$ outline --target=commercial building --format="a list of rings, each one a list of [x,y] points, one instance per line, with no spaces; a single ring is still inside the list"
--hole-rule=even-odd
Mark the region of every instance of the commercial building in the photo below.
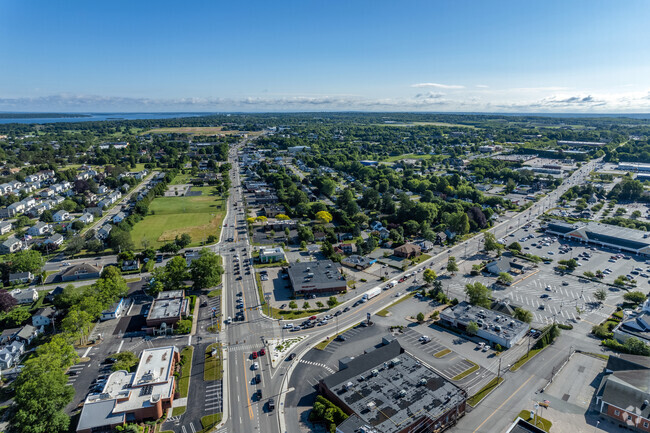
[[[624,171],[641,172],[650,172],[650,164],[636,163],[627,162],[623,162],[618,164],[617,169],[620,170]]]
[[[277,247],[273,248],[261,248],[259,251],[259,259],[260,263],[266,263],[281,262],[286,260],[284,252],[281,247]]]
[[[148,420],[157,420],[163,416],[164,411],[172,407],[175,391],[174,367],[180,358],[177,348],[172,346],[143,350],[138,367],[135,373],[129,373],[123,370],[113,372],[108,378],[101,393],[97,394],[90,394],[86,399],[79,420],[76,431],[80,433],[89,433],[101,431],[108,431],[128,422],[138,422]]]
[[[360,270],[366,269],[376,262],[378,260],[358,255],[350,255],[352,256],[345,257],[341,260],[341,264],[353,268]]]
[[[623,251],[646,256],[650,256],[650,238],[647,233],[639,230],[604,224],[594,222],[570,224],[562,222],[553,222],[546,225],[546,232],[565,239],[613,249],[619,251]]]
[[[124,302],[124,298],[120,298],[119,300],[115,302],[108,308],[102,312],[100,317],[101,321],[119,318],[122,316],[126,307],[126,303]]]
[[[187,299],[185,299],[183,290],[160,292],[157,297],[152,303],[146,318],[147,333],[157,333],[156,328],[160,328],[160,331],[165,332],[185,316],[189,315],[189,305]]]
[[[61,280],[65,282],[85,279],[98,278],[100,277],[103,267],[102,265],[97,266],[86,263],[75,265],[70,267],[65,271],[61,275]]]
[[[527,334],[529,327],[526,323],[505,315],[500,314],[494,311],[475,306],[464,301],[454,306],[448,308],[440,312],[440,319],[444,325],[455,327],[465,332],[470,322],[474,322],[479,326],[476,335],[494,345],[498,344],[504,348],[509,348],[515,345]]]
[[[650,363],[646,357],[622,354],[617,356],[610,356],[605,371],[605,375],[602,380],[596,395],[596,408],[601,415],[634,431],[645,432],[650,432],[650,392],[648,386],[650,382]]]
[[[465,414],[467,395],[465,391],[439,375],[434,371],[404,351],[396,340],[388,344],[341,364],[344,369],[319,381],[319,390],[326,398],[339,407],[351,417],[336,427],[339,433],[353,433],[361,431],[388,433],[402,433],[420,431],[442,431],[456,424],[457,420]]]
[[[303,262],[291,264],[288,270],[289,277],[294,293],[298,295],[305,295],[321,293],[336,293],[343,292],[347,290],[346,282],[343,278],[337,266],[330,260],[321,260],[314,262]]]
[[[507,273],[520,274],[525,271],[525,266],[521,263],[517,262],[517,259],[509,259],[505,257],[501,257],[497,259],[490,262],[486,265],[486,270],[494,275],[498,275],[502,273]]]
[[[398,257],[409,258],[418,257],[421,253],[421,248],[419,245],[408,243],[406,243],[394,249],[393,254]]]

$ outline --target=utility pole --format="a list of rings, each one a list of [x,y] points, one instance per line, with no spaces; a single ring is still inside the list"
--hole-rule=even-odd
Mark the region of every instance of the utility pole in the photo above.
[[[497,380],[497,384],[498,384],[500,380],[501,370],[501,363],[502,359],[500,356],[499,360],[498,375]]]

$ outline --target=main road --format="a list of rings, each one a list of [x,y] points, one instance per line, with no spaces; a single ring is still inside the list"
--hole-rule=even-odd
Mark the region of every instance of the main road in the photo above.
[[[292,390],[287,389],[293,366],[302,356],[317,343],[365,319],[368,313],[373,314],[382,309],[394,300],[393,291],[385,292],[338,318],[336,326],[332,324],[318,328],[313,328],[294,333],[306,337],[292,349],[298,356],[294,361],[282,360],[274,368],[271,364],[269,354],[254,359],[253,352],[259,353],[262,348],[268,349],[265,342],[282,336],[282,323],[265,315],[255,279],[251,255],[252,251],[247,226],[237,153],[249,140],[245,140],[230,149],[229,162],[233,165],[230,173],[232,185],[220,241],[214,248],[222,256],[225,270],[219,321],[220,329],[216,338],[222,344],[224,361],[223,402],[224,419],[216,430],[256,432],[281,433],[299,431],[294,418],[284,411],[284,395]],[[559,197],[571,187],[583,181],[599,160],[595,160],[585,164],[574,172],[561,186],[525,211],[510,216],[489,230],[497,237],[504,237],[552,207]],[[417,268],[432,267],[450,255],[462,257],[464,252],[481,250],[482,236],[476,236],[421,263]],[[240,309],[236,304],[239,298],[243,304],[243,321],[233,321]],[[268,410],[268,398],[274,398],[276,406],[274,411]],[[259,373],[260,383],[256,383],[256,377]],[[367,283],[367,289],[375,285]],[[365,292],[365,287],[358,292]]]

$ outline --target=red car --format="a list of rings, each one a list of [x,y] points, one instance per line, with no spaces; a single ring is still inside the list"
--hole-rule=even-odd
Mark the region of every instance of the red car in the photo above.
[[[265,354],[266,353],[264,348],[262,348],[259,352],[259,356],[264,356]]]
[[[253,352],[252,355],[252,359],[257,359],[258,355],[258,353],[257,352]]]

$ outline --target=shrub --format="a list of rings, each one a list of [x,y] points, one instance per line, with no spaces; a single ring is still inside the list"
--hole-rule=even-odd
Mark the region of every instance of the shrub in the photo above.
[[[192,326],[192,320],[188,319],[184,319],[179,321],[176,328],[174,332],[177,334],[186,334],[190,333]]]

